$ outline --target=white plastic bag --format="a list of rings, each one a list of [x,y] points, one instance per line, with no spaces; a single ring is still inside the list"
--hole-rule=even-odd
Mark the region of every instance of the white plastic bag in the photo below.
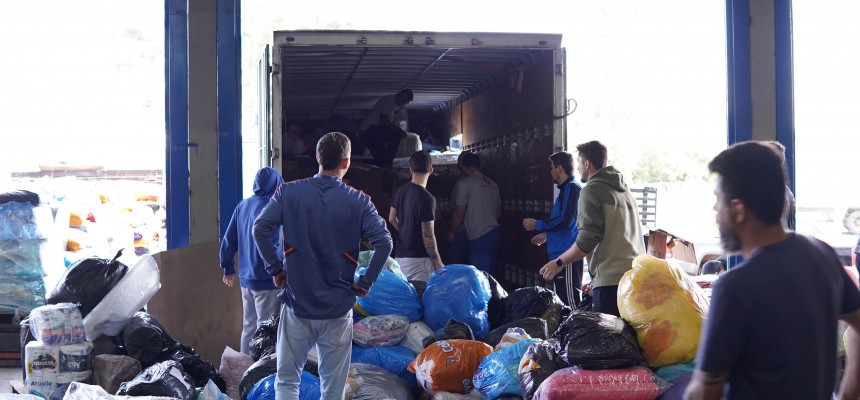
[[[112,336],[117,336],[131,319],[135,312],[141,309],[154,295],[160,288],[160,274],[156,261],[149,255],[143,255],[128,271],[125,275],[104,298],[83,320],[86,333],[87,340],[92,341],[103,335]]]
[[[243,375],[254,362],[253,358],[249,355],[235,351],[232,347],[227,346],[221,356],[221,363],[219,369],[219,373],[225,381],[227,394],[232,399],[240,399],[240,386]]]

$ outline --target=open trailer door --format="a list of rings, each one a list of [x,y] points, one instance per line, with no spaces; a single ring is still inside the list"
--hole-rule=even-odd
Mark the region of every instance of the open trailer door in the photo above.
[[[257,77],[257,122],[259,145],[258,160],[259,158],[259,167],[270,167],[274,168],[280,172],[282,168],[280,161],[280,135],[274,135],[272,127],[272,106],[271,97],[272,67],[270,55],[270,46],[266,45],[263,54],[258,62]]]

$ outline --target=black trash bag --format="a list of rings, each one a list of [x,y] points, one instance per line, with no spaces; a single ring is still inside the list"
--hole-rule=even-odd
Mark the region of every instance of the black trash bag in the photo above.
[[[542,383],[555,372],[560,369],[566,367],[564,363],[556,353],[556,349],[558,345],[557,340],[552,339],[534,343],[530,345],[520,362],[519,375],[520,384],[524,400],[531,400]]]
[[[223,394],[226,392],[226,384],[224,380],[217,371],[216,367],[210,362],[199,355],[191,349],[191,351],[181,350],[174,353],[171,357],[172,360],[178,362],[182,368],[193,380],[195,387],[201,387],[205,386],[210,378]]]
[[[271,354],[262,358],[250,366],[243,376],[240,383],[240,400],[246,400],[248,395],[248,394],[259,381],[277,372],[277,358],[276,354]]]
[[[541,287],[527,287],[518,289],[509,294],[505,301],[505,315],[502,323],[505,324],[528,317],[537,317],[546,320],[547,326],[549,332],[554,332],[557,328],[560,322],[564,320],[570,312],[570,307],[566,306],[554,292],[548,289]]]
[[[558,340],[558,346],[555,351],[568,366],[575,366],[589,370],[594,370],[624,368],[635,366],[640,362],[640,351],[635,330],[622,319],[612,315],[593,312],[577,312],[572,314],[562,323],[552,337]]]
[[[504,288],[493,276],[485,271],[482,271],[485,276],[489,281],[491,290],[491,297],[488,303],[488,307],[487,312],[490,329],[495,329],[504,323],[505,313],[505,301],[508,296],[508,292]]]
[[[513,328],[515,327],[522,328],[531,338],[546,339],[549,337],[549,333],[546,321],[540,318],[534,317],[528,317],[505,324],[487,333],[481,340],[494,348],[500,341],[509,328]]]
[[[145,368],[160,360],[166,360],[161,356],[166,352],[175,352],[178,348],[178,342],[171,337],[167,333],[164,327],[152,316],[145,312],[136,312],[132,319],[123,329],[121,336],[124,349],[129,356],[138,360]]]
[[[448,321],[444,327],[438,330],[434,331],[432,335],[424,338],[423,345],[425,348],[434,343],[441,340],[460,339],[475,340],[473,333],[469,325],[451,318]]]
[[[25,203],[29,203],[34,206],[38,206],[40,203],[40,199],[37,193],[25,190],[13,190],[11,191],[0,192],[0,204],[5,204],[10,202]]]
[[[263,321],[257,329],[254,334],[250,344],[254,361],[257,361],[264,356],[274,353],[276,348],[278,327],[280,320],[280,314],[278,313]]]
[[[116,260],[122,255],[122,248],[112,260],[102,259],[93,257],[80,260],[69,266],[50,294],[46,299],[47,304],[72,303],[79,304],[79,309],[83,317],[93,310],[105,296],[122,278],[126,273],[129,267]]]
[[[576,307],[576,311],[592,311],[593,300],[592,296],[587,293],[583,293],[581,302]]]
[[[193,400],[196,394],[193,379],[184,371],[179,363],[175,361],[167,360],[156,364],[146,369],[137,376],[131,381],[121,384],[119,389],[116,394],[119,396],[158,396],[178,398],[182,400]]]

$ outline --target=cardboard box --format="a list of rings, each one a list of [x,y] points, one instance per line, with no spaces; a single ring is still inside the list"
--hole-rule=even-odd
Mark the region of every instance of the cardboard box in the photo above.
[[[661,229],[649,230],[647,252],[648,254],[661,259],[665,259],[669,258],[690,263],[698,266],[698,261],[693,243],[683,239],[676,235]]]

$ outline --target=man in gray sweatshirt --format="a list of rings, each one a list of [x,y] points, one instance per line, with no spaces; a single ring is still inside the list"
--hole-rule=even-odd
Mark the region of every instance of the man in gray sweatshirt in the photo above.
[[[607,148],[596,140],[577,145],[578,158],[578,169],[581,179],[585,184],[581,191],[578,206],[577,224],[579,231],[576,242],[556,259],[549,262],[539,270],[544,279],[550,280],[561,271],[561,267],[580,260],[587,257],[589,272],[592,278],[593,298],[592,311],[620,316],[616,298],[619,281],[625,272],[631,269],[633,259],[638,255],[646,253],[636,202],[621,173],[612,166],[607,166]]]

